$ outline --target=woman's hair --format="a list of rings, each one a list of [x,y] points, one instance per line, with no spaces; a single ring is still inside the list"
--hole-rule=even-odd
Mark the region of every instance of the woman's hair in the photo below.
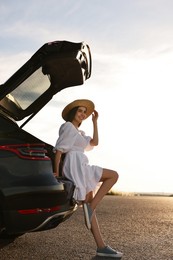
[[[67,121],[72,122],[79,107],[80,106],[78,106],[73,108],[68,112],[67,116],[67,120],[65,121],[69,122]],[[79,126],[82,124],[77,125]]]

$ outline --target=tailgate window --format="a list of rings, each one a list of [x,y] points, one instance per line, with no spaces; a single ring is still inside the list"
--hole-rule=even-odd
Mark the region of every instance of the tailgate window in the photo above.
[[[16,105],[24,110],[27,108],[37,99],[50,87],[50,81],[48,76],[43,74],[42,69],[43,68],[40,68],[37,70],[29,77],[23,82],[14,90],[8,95],[7,94],[8,99],[9,99],[15,103],[16,103]]]

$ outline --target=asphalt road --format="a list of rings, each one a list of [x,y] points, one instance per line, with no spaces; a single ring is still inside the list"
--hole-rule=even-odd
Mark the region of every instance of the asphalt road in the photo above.
[[[113,247],[124,253],[122,260],[173,260],[173,198],[169,197],[128,197],[106,196],[97,209],[97,214],[101,230],[106,242]],[[32,260],[53,260],[57,259],[62,260],[69,260],[74,259],[89,260],[104,259],[95,256],[96,247],[92,236],[85,226],[82,208],[79,208],[71,218],[54,229],[47,231],[35,233],[28,233],[18,238],[12,243],[5,246],[1,242],[0,259],[5,260]]]

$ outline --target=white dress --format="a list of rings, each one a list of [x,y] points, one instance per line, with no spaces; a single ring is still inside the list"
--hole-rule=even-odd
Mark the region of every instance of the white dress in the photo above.
[[[62,124],[59,130],[59,137],[56,143],[54,150],[59,150],[66,154],[63,165],[63,172],[64,176],[73,182],[75,186],[74,196],[74,200],[81,201],[85,200],[86,194],[96,189],[99,182],[102,176],[103,168],[93,165],[89,165],[88,159],[84,152],[84,151],[89,150],[93,148],[90,144],[91,137],[84,135],[86,134],[82,131],[77,130],[71,122],[67,122]]]

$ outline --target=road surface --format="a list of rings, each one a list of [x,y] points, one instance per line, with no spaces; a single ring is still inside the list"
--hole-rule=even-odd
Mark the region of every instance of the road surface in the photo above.
[[[97,214],[101,230],[106,242],[113,247],[124,253],[122,260],[173,260],[173,197],[130,197],[112,196],[108,195],[102,201],[97,210]],[[5,246],[1,243],[0,255],[0,259],[5,260],[53,260],[57,259],[62,260],[89,260],[104,259],[95,256],[96,247],[92,236],[85,226],[82,208],[79,208],[70,219],[61,224],[56,228],[48,231],[26,234],[18,238],[12,243]]]

